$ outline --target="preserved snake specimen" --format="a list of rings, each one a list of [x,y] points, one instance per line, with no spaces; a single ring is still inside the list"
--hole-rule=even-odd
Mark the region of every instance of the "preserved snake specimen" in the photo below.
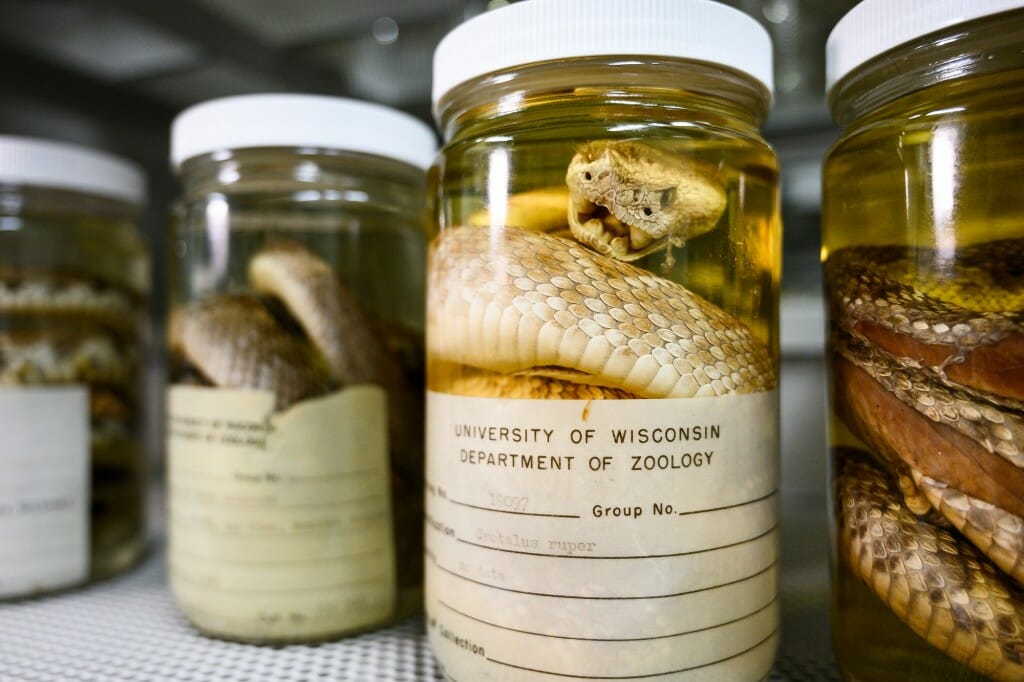
[[[94,572],[102,573],[107,550],[137,533],[142,526],[142,458],[139,449],[139,340],[142,305],[137,294],[96,279],[69,273],[23,270],[0,272],[0,387],[60,386],[79,385],[88,387],[89,399],[91,493],[90,498],[90,529]]]
[[[222,387],[263,389],[275,392],[277,409],[285,409],[304,399],[320,395],[343,386],[365,383],[379,384],[389,391],[389,403],[396,402],[400,372],[397,362],[380,342],[373,322],[324,261],[298,243],[281,241],[267,245],[249,260],[248,277],[251,290],[209,296],[179,310],[172,323],[171,346],[209,382]]]
[[[409,354],[399,338],[387,337],[380,324],[367,313],[326,262],[294,241],[275,241],[262,248],[248,261],[248,289],[210,295],[175,311],[171,323],[170,345],[179,362],[179,379],[198,376],[203,383],[224,387],[266,390],[274,393],[276,410],[283,411],[304,400],[357,384],[375,384],[387,392],[388,428],[397,547],[401,557],[400,584],[413,585],[419,581],[420,517],[422,482],[422,400],[420,382],[413,379],[419,358],[413,358],[411,368],[401,359]]]
[[[503,641],[509,666],[533,672],[512,677],[653,676],[680,679],[681,658],[730,656],[740,660],[710,674],[748,678],[772,656],[776,631],[774,567],[776,551],[775,510],[766,506],[734,516],[695,516],[748,499],[764,502],[776,491],[776,360],[770,342],[774,320],[774,196],[770,181],[746,198],[732,192],[744,172],[725,154],[708,164],[704,143],[670,137],[659,139],[596,140],[511,154],[509,185],[530,188],[506,198],[488,185],[490,205],[467,215],[460,194],[476,186],[451,172],[455,198],[442,194],[442,219],[450,219],[430,245],[427,288],[428,410],[428,610],[440,630],[469,632],[482,649]],[[697,446],[687,435],[671,443],[642,435],[635,445],[622,434],[641,423],[659,433],[675,424],[713,424],[724,464],[696,471]],[[665,497],[686,501],[693,524],[639,520],[649,501]],[[569,535],[602,547],[581,563],[554,538]],[[698,610],[669,600],[646,603],[647,594],[708,594]],[[701,578],[733,572],[756,576],[734,593],[732,580],[712,588]],[[735,626],[720,642],[684,639],[691,624],[696,632]],[[714,553],[721,533],[740,539],[741,554]],[[699,570],[675,562],[679,544],[701,557]],[[492,621],[487,604],[500,604],[511,619]],[[480,680],[483,668],[468,664],[455,674]],[[595,461],[604,461],[608,473],[590,477]],[[574,433],[596,433],[595,441],[574,440]],[[671,249],[686,244],[675,268]],[[463,592],[460,578],[478,584]],[[493,168],[489,180],[505,187]],[[724,219],[730,196],[738,202]]]
[[[569,189],[568,221],[573,237],[599,253],[629,262],[670,246],[682,246],[686,239],[705,233],[715,227],[726,206],[726,193],[712,168],[684,157],[670,155],[648,144],[631,141],[598,141],[583,145],[576,153],[567,170],[566,183]]]
[[[1003,240],[960,248],[954,262],[944,262],[937,250],[894,247],[849,247],[831,254],[826,267],[832,310],[833,391],[840,418],[873,451],[874,459],[844,450],[837,453],[836,501],[840,519],[841,552],[849,566],[911,628],[930,643],[978,671],[1001,681],[1024,678],[1024,566],[1024,410],[1021,376],[1024,366],[1020,311],[1024,302],[1024,240]]]
[[[602,256],[560,237],[512,228],[503,229],[496,244],[503,257],[495,259],[495,239],[484,229],[465,227],[446,231],[433,251],[429,290],[428,342],[436,359],[506,374],[542,376],[617,389],[649,398],[709,396],[770,389],[776,380],[768,350],[738,320],[680,285],[636,267]]]
[[[595,141],[579,147],[565,174],[567,191],[553,188],[511,197],[506,217],[513,225],[489,231],[473,226],[490,224],[487,215],[472,216],[468,226],[445,229],[432,246],[428,286],[428,343],[433,361],[493,372],[501,378],[482,379],[478,371],[455,379],[446,390],[471,395],[533,396],[586,395],[573,385],[601,386],[603,397],[699,397],[767,390],[776,384],[774,365],[768,350],[741,321],[682,286],[630,262],[714,229],[726,205],[725,193],[713,169],[636,141]],[[565,203],[568,218],[561,223],[552,220],[551,206],[560,196]],[[523,389],[515,379],[531,380],[533,389]]]

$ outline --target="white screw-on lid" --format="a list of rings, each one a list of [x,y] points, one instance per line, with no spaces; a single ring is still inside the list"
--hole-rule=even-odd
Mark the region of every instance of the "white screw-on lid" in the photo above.
[[[826,91],[830,91],[834,85],[851,71],[871,59],[891,49],[927,34],[971,20],[1024,6],[1024,0],[901,0],[897,3],[890,0],[863,0],[839,21],[829,36],[826,46]]]
[[[13,184],[64,189],[111,198],[134,205],[142,205],[146,198],[146,176],[139,166],[116,156],[76,145],[32,138],[0,135],[0,184]]]
[[[772,47],[769,35],[754,19],[740,11],[710,0],[529,0],[478,15],[454,29],[441,41],[434,55],[433,105],[456,86],[489,73],[526,64],[578,57],[609,55],[681,58],[715,63],[746,73],[764,85],[770,94],[773,90]]]
[[[436,138],[428,126],[408,114],[380,105],[348,99],[316,95],[260,94],[221,98],[196,105],[179,114],[173,122],[171,134],[171,160],[175,169],[190,158],[213,152],[254,147],[309,147],[366,153],[394,159],[424,169],[430,167],[436,153]]]

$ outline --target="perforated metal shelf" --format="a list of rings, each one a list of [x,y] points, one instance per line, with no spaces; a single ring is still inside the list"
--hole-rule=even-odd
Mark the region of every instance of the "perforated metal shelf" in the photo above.
[[[196,633],[178,612],[166,587],[163,549],[156,549],[139,568],[124,576],[84,589],[43,598],[0,605],[0,682],[311,682],[327,680],[343,682],[423,682],[443,679],[431,655],[422,619],[412,618],[396,626],[335,643],[313,646],[263,647],[212,640]],[[823,562],[825,537],[822,509],[812,513],[788,512],[783,514],[783,623],[781,651],[771,680],[838,680],[828,640],[827,599],[827,571]]]

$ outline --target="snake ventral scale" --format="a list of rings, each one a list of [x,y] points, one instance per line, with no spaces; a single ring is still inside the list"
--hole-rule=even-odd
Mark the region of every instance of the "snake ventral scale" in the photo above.
[[[770,41],[756,23],[732,9],[705,2],[535,1],[488,12],[451,32],[435,54],[435,111],[446,140],[435,177],[437,204],[427,272],[427,603],[429,635],[438,658],[451,680],[760,679],[770,670],[778,638],[777,301],[780,251],[776,158],[758,132],[771,95]]]

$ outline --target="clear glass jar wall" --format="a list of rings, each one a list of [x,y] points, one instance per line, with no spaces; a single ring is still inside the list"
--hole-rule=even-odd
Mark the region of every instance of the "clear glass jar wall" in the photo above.
[[[830,430],[835,523],[833,637],[843,676],[851,680],[1024,679],[1024,573],[1019,553],[1024,542],[1024,485],[1021,399],[1024,361],[1020,323],[1024,285],[1024,56],[1024,13],[1017,11],[957,26],[910,43],[854,70],[832,93],[832,106],[844,133],[827,157],[824,173],[824,258],[830,319],[829,348],[833,416]]]
[[[143,432],[145,418],[142,380],[149,280],[147,254],[133,222],[138,208],[120,201],[70,190],[0,183],[0,423],[4,423],[0,462],[5,493],[0,520],[8,559],[0,573],[0,597],[23,596],[111,575],[133,564],[145,547],[144,484],[146,474]]]
[[[776,157],[757,131],[766,109],[765,92],[753,79],[687,60],[594,57],[535,64],[466,82],[442,99],[438,108],[445,144],[432,194],[440,198],[428,269],[428,380],[427,606],[433,650],[452,679],[547,679],[545,673],[571,676],[664,675],[680,680],[688,669],[704,668],[729,679],[758,679],[771,668],[777,638],[776,443],[777,317],[780,253]]]
[[[370,627],[418,610],[422,596],[422,493],[423,291],[425,252],[425,172],[403,163],[370,155],[303,148],[261,148],[200,156],[183,164],[184,197],[176,222],[171,333],[170,449],[170,579],[180,605],[199,629],[228,638],[271,641],[320,639]]]

